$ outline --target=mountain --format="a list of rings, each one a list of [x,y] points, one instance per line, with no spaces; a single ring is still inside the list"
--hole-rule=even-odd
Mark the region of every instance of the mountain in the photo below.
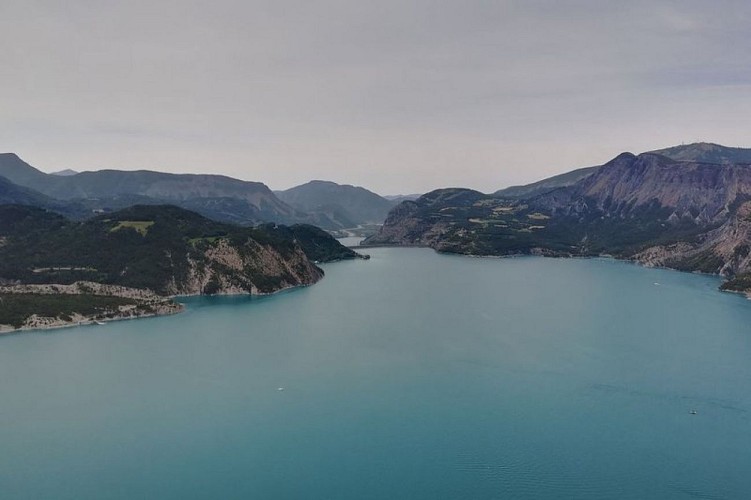
[[[52,172],[51,175],[64,176],[69,176],[78,174],[79,172],[69,169],[65,169],[60,171],[54,172]]]
[[[751,194],[751,168],[746,164],[712,164],[693,161],[676,161],[660,155],[648,153],[637,156],[625,152],[598,169],[596,173],[572,186],[554,191],[530,200],[533,204],[556,210],[566,210],[586,199],[590,209],[595,209],[612,214],[628,214],[647,206],[656,206],[671,211],[671,216],[695,218],[699,222],[709,222],[728,217],[731,203]]]
[[[400,203],[403,201],[413,201],[419,198],[422,194],[408,194],[404,195],[400,194],[398,195],[385,195],[384,198],[395,203]]]
[[[240,180],[218,175],[173,174],[143,170],[139,171],[104,170],[63,176],[44,173],[28,164],[12,153],[0,154],[0,174],[15,184],[35,190],[49,197],[66,202],[75,201],[93,211],[124,208],[134,199],[143,204],[175,204],[214,219],[233,223],[250,224],[266,221],[289,223],[310,221],[306,214],[300,213],[280,200],[263,183]]]
[[[365,240],[365,244],[416,245],[429,246],[440,251],[479,255],[537,254],[559,256],[609,255],[677,269],[721,274],[729,279],[726,288],[741,289],[751,283],[751,163],[688,161],[674,160],[663,154],[646,153],[639,155],[624,153],[604,165],[592,169],[574,183],[543,191],[533,190],[529,196],[519,199],[456,188],[434,191],[413,202],[403,202],[392,210],[378,234]]]
[[[301,208],[296,208],[299,212],[307,214],[308,220],[312,224],[330,231],[335,231],[346,228],[353,228],[358,226],[359,224],[342,206],[334,204],[321,206],[310,210],[305,210]]]
[[[45,185],[48,175],[36,169],[24,161],[14,153],[0,153],[0,176],[4,177],[14,183],[18,185],[42,191],[38,186]]]
[[[201,214],[214,220],[243,225],[273,222],[286,224],[307,223],[332,231],[382,223],[391,208],[396,204],[364,188],[323,181],[316,181],[275,193],[262,183],[245,181],[219,175],[197,174],[174,174],[144,170],[134,171],[105,170],[79,173],[70,170],[49,174],[40,171],[12,153],[0,154],[0,174],[16,185],[34,190],[56,202],[55,209],[68,217],[85,218],[97,213],[116,211],[136,204],[147,205],[172,204]],[[49,209],[50,204],[39,204]]]
[[[495,197],[514,199],[520,199],[533,197],[558,188],[572,185],[594,173],[599,168],[595,166],[582,168],[558,175],[533,183],[526,185],[508,187],[500,190],[493,193]]]
[[[678,161],[689,161],[718,164],[747,163],[751,163],[751,149],[746,148],[728,147],[716,144],[701,142],[671,147],[650,152],[654,154],[659,154]]]
[[[648,153],[661,155],[677,161],[687,161],[703,163],[723,164],[744,163],[751,163],[751,149],[728,147],[710,143],[692,143],[648,152]],[[514,199],[530,198],[558,188],[570,186],[593,174],[600,167],[595,166],[578,169],[548,178],[526,185],[508,187],[495,192],[493,196]]]
[[[16,185],[4,177],[0,177],[0,204],[12,204],[31,205],[44,207],[52,205],[55,202],[50,198],[42,194],[31,189]]]
[[[330,262],[360,258],[367,260],[371,257],[367,255],[361,255],[349,248],[341,244],[336,240],[327,232],[315,226],[304,224],[297,224],[290,226],[266,225],[260,227],[269,230],[273,229],[274,233],[279,236],[294,240],[301,248],[308,258],[315,263]]]
[[[404,201],[392,209],[378,233],[365,239],[362,244],[371,245],[432,246],[440,250],[446,249],[441,246],[441,238],[449,228],[457,227],[453,217],[470,209],[487,196],[477,191],[461,188],[447,188],[433,191],[422,196],[414,201]],[[444,213],[447,209],[451,213]]]
[[[92,215],[92,210],[84,204],[75,201],[71,202],[56,200],[34,190],[14,184],[4,177],[0,177],[0,205],[5,204],[15,204],[39,207],[51,210],[68,217],[77,219],[87,217]]]
[[[314,260],[353,258],[358,256],[323,231],[305,226],[286,227],[271,225],[249,228],[215,222],[195,213],[173,206],[137,206],[81,222],[74,222],[40,208],[15,205],[0,205],[0,279],[7,283],[44,284],[70,284],[81,281],[149,290],[164,295],[187,295],[209,293],[271,293],[288,287],[313,284],[324,275],[312,262],[297,237],[315,245]]]
[[[315,180],[305,184],[283,191],[276,192],[277,196],[283,201],[301,211],[322,214],[333,224],[339,227],[330,227],[334,229],[349,228],[367,224],[379,224],[383,222],[394,203],[364,188],[348,185],[342,185],[328,181]]]

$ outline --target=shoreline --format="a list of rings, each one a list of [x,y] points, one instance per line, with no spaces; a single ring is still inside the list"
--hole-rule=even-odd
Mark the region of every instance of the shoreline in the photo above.
[[[170,312],[154,313],[149,313],[130,315],[116,316],[105,318],[95,319],[91,317],[84,317],[84,319],[66,322],[62,320],[45,325],[28,326],[24,326],[17,328],[9,327],[9,325],[0,325],[0,336],[12,335],[37,331],[45,331],[87,326],[105,326],[106,323],[157,317],[181,314],[185,311],[185,305],[177,303],[179,307],[175,310]],[[97,325],[97,321],[105,324]]]
[[[272,292],[260,292],[256,293],[246,292],[236,292],[232,291],[209,294],[200,293],[186,294],[177,294],[166,296],[167,298],[172,299],[200,297],[242,297],[246,296],[251,297],[266,297],[271,296],[301,288],[305,288],[313,286],[325,278],[325,275],[315,282],[307,284],[292,285],[281,288]]]
[[[736,294],[744,296],[747,300],[751,300],[751,290],[740,290],[724,289],[720,288],[719,290],[722,292],[727,293]]]
[[[73,313],[74,317],[67,321],[60,318],[29,316],[26,321],[32,320],[32,325],[26,325],[16,328],[11,325],[0,324],[0,336],[36,331],[43,331],[95,325],[97,321],[105,323],[154,317],[175,315],[185,312],[186,306],[178,300],[182,298],[205,297],[268,297],[312,286],[320,280],[314,283],[288,286],[272,292],[258,293],[229,291],[212,294],[197,293],[162,296],[148,290],[134,289],[91,282],[77,282],[71,285],[10,285],[0,286],[0,292],[13,293],[39,293],[39,288],[50,290],[71,287],[93,287],[97,289],[105,289],[109,291],[105,296],[112,296],[132,298],[134,294],[143,298],[147,297],[155,302],[136,305],[126,311],[121,311],[109,317],[100,318]],[[695,271],[684,271],[666,266],[652,265],[628,258],[619,258],[610,254],[590,255],[547,255],[539,253],[523,253],[504,255],[477,255],[452,252],[443,252],[427,245],[372,245],[368,248],[429,248],[441,255],[475,258],[500,259],[531,257],[541,257],[559,259],[604,259],[636,265],[644,268],[657,269],[722,278],[720,274],[706,273]],[[718,288],[717,291],[741,295],[751,301],[751,290],[731,290]],[[162,309],[155,312],[138,312],[138,308],[147,305],[151,307],[161,305]],[[41,293],[48,295],[57,295],[76,294],[46,291]]]
[[[468,258],[501,259],[532,257],[539,257],[557,259],[605,259],[619,262],[628,263],[641,267],[651,269],[660,269],[683,273],[715,277],[727,280],[725,277],[717,273],[708,273],[700,271],[690,271],[678,269],[669,266],[648,264],[632,258],[622,258],[609,254],[583,255],[556,255],[546,254],[542,252],[519,253],[502,255],[483,254],[468,254],[456,252],[450,252],[442,251],[428,245],[423,245],[411,244],[407,245],[391,244],[373,244],[366,247],[371,248],[403,248],[407,249],[416,248],[426,248],[431,249],[436,253],[440,255],[463,257]],[[729,290],[718,287],[717,291],[743,295],[749,300],[751,300],[751,290]]]
[[[111,296],[128,298],[136,295],[158,301],[158,303],[139,304],[130,309],[116,313],[111,316],[100,318],[73,313],[71,320],[64,320],[60,318],[40,317],[34,314],[27,318],[26,322],[32,321],[32,325],[24,325],[17,328],[7,324],[0,324],[0,336],[39,331],[44,331],[78,327],[79,326],[95,326],[97,321],[104,323],[164,316],[169,316],[183,313],[186,309],[185,304],[179,302],[179,298],[206,297],[268,297],[312,286],[318,282],[313,283],[287,286],[275,291],[263,293],[237,292],[232,291],[213,294],[204,294],[200,293],[162,296],[148,290],[138,289],[131,289],[114,285],[107,285],[91,282],[79,282],[69,285],[46,284],[42,285],[10,285],[0,286],[0,292],[24,294],[42,293],[46,295],[72,295],[81,293],[67,293],[53,292],[49,290],[77,288],[91,286],[99,290],[106,289],[110,292],[104,296]],[[163,306],[155,312],[138,312],[138,306]]]
[[[24,312],[19,317],[20,326],[10,323],[0,324],[0,335],[35,330],[46,330],[91,325],[100,322],[104,323],[112,321],[176,314],[184,311],[185,307],[171,298],[159,295],[150,290],[86,281],[78,281],[71,284],[17,284],[0,286],[0,294],[18,297],[28,297],[27,304],[21,303]],[[61,302],[55,316],[39,314],[39,307],[34,307],[35,297],[59,297]],[[93,303],[104,298],[113,299],[125,299],[120,302],[99,304],[87,308],[78,303],[65,303],[65,297],[91,297]],[[48,305],[46,313],[50,313]]]

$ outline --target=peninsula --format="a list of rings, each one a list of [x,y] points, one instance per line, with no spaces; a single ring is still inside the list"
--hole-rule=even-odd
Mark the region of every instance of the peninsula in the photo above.
[[[339,243],[325,231],[312,226],[267,224],[255,227],[243,227],[213,221],[193,212],[173,206],[136,206],[81,222],[69,220],[53,212],[33,206],[3,205],[0,209],[0,321],[2,331],[71,325],[96,321],[175,313],[182,309],[171,297],[178,295],[221,294],[267,295],[288,288],[315,284],[325,273],[314,263],[363,257]]]

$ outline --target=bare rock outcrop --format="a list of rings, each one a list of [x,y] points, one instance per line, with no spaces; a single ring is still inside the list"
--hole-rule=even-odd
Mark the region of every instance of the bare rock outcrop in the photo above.
[[[634,255],[632,259],[649,266],[657,266],[719,274],[726,277],[731,277],[751,271],[751,201],[742,204],[725,223],[701,236],[694,242],[680,242],[669,245],[662,245],[650,247]]]
[[[283,256],[278,249],[250,240],[238,247],[224,239],[220,239],[204,251],[204,258],[200,261],[189,257],[187,278],[181,281],[173,279],[168,288],[170,295],[229,294],[245,294],[260,295],[272,293],[292,287],[311,285],[319,281],[323,276],[323,271],[312,263],[300,248],[296,247]]]

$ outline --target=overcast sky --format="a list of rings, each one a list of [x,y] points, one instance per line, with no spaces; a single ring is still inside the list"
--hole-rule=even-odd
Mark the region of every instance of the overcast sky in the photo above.
[[[638,152],[686,142],[707,141],[751,148],[751,1],[606,1],[414,1],[223,1],[1,0],[0,5],[0,151],[13,151],[42,170],[109,168],[218,173],[264,182],[276,190],[317,178],[362,185],[382,194],[424,192],[437,187],[464,186],[487,192],[583,166],[603,163],[622,151]]]

